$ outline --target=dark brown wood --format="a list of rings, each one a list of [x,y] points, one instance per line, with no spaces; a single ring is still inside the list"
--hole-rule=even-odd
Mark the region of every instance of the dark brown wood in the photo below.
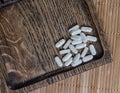
[[[61,80],[88,70],[105,64],[111,62],[111,58],[107,43],[102,30],[99,24],[95,11],[94,7],[90,0],[37,0],[33,1],[25,0],[24,1],[19,3],[19,4],[12,6],[0,11],[0,62],[1,60],[0,66],[2,73],[3,71],[2,76],[5,81],[7,81],[9,88],[13,89],[17,89],[23,87],[28,86],[27,88],[23,88],[15,91],[9,90],[10,91],[14,93],[19,91],[24,92],[22,91],[27,92],[35,89],[39,87],[42,87]],[[75,68],[69,67],[65,68],[58,68],[54,61],[54,56],[58,55],[58,51],[55,47],[55,43],[60,39],[63,38],[68,39],[70,34],[66,31],[72,26],[76,24],[90,26],[94,29],[94,30],[92,34],[98,37],[98,41],[95,45],[97,49],[97,55],[94,59],[94,60],[86,64],[82,64],[82,65]],[[31,85],[33,83],[37,83],[33,85]]]
[[[20,0],[0,0],[0,9],[11,5],[17,2],[22,1]]]

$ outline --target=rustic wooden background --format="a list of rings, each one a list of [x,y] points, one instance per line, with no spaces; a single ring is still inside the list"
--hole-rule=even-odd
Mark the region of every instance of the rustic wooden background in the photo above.
[[[120,93],[120,78],[119,80],[120,74],[119,76],[120,72],[119,73],[120,67],[119,62],[120,56],[119,58],[120,52],[120,48],[119,50],[120,43],[119,38],[120,40],[120,30],[119,32],[120,26],[119,27],[120,22],[120,18],[119,20],[120,14],[120,0],[93,0],[94,3],[97,11],[98,12],[98,16],[99,18],[104,31],[106,34],[108,42],[109,43],[111,52],[113,56],[113,62],[110,64],[94,69],[84,73],[83,74],[72,77],[60,82],[50,85],[50,86],[39,89],[32,92],[30,93]],[[3,83],[1,80],[0,83]],[[3,93],[3,92],[4,91],[0,92]]]
[[[110,64],[97,68],[73,77],[67,79],[49,86],[44,88],[42,88],[32,92],[33,93],[120,93],[120,0],[93,0],[94,3],[97,11],[98,12],[98,16],[99,18],[104,31],[106,34],[108,42],[109,43],[111,52],[113,56],[113,62]]]

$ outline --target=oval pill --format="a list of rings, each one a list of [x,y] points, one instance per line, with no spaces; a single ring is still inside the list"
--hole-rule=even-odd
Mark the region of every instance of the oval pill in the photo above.
[[[60,48],[65,42],[65,39],[62,39],[56,43],[56,48]]]
[[[87,42],[87,38],[85,34],[84,33],[80,33],[80,34],[82,41],[82,42],[86,43]]]
[[[59,57],[55,57],[55,61],[60,68],[61,66],[62,68],[63,64],[60,58]]]
[[[80,59],[77,61],[72,63],[71,66],[74,67],[78,66],[78,65],[82,64],[82,60]]]
[[[71,36],[71,39],[74,40],[82,40],[80,35],[74,35],[76,36]]]
[[[76,25],[74,26],[68,30],[70,32],[74,30],[76,30],[80,28],[80,26],[78,25]]]
[[[82,30],[79,29],[71,31],[71,34],[72,36],[77,35],[81,33],[81,31]]]
[[[82,40],[74,40],[73,42],[72,40],[72,45],[77,45],[82,43]]]
[[[60,55],[70,53],[70,49],[65,49],[67,50],[63,50],[59,51],[59,54],[62,54]]]
[[[89,49],[87,48],[89,47],[85,47],[81,55],[81,57],[85,57],[85,56],[87,53]]]
[[[96,55],[97,53],[95,48],[94,45],[89,45],[89,48],[92,55]]]
[[[63,47],[65,49],[67,49],[71,43],[72,41],[69,39],[65,44]]]
[[[73,63],[73,58],[72,57],[67,61],[66,61],[64,65],[67,66],[71,65],[72,61]]]
[[[97,40],[97,38],[93,36],[89,36],[88,34],[87,39],[89,41],[96,42]]]
[[[87,62],[92,60],[93,59],[93,55],[89,55],[87,56],[82,59],[84,61],[82,62]]]
[[[75,54],[79,53],[78,52],[78,51],[73,45],[69,45],[69,49]]]
[[[86,47],[88,45],[86,43],[82,43],[77,45],[76,44],[76,49],[81,49]]]
[[[72,55],[73,54],[69,53],[65,55],[62,60],[64,62],[68,61],[72,56]]]
[[[92,32],[93,29],[90,27],[81,27],[81,31],[86,32]]]
[[[73,59],[73,62],[77,62],[80,58],[80,54],[76,54]]]

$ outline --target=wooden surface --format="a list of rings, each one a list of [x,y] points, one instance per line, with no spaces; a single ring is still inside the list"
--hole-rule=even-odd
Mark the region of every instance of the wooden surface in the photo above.
[[[98,22],[93,5],[93,3],[89,0],[59,0],[61,1],[55,0],[50,1],[46,0],[41,0],[31,1],[24,0],[24,1],[19,3],[12,7],[12,6],[4,9],[0,11],[0,41],[1,39],[0,46],[0,59],[1,63],[0,66],[2,73],[3,78],[7,81],[7,85],[12,89],[17,89],[31,84],[36,83],[37,84],[18,90],[22,92],[25,92],[30,91],[36,89],[36,88],[46,86],[72,76],[91,69],[105,64],[111,62],[111,58],[106,41],[106,40],[103,35],[104,34]],[[82,65],[75,68],[70,67],[72,66],[59,68],[58,67],[54,61],[54,56],[58,55],[58,51],[55,47],[55,43],[60,39],[63,38],[68,39],[70,36],[68,32],[67,33],[68,28],[75,24],[90,26],[93,28],[93,33],[90,33],[98,38],[98,42],[94,43],[95,48],[96,46],[97,54],[92,61],[87,63],[83,63]],[[9,88],[10,93],[19,93],[16,91],[10,91],[10,89]],[[80,54],[82,53],[79,50]],[[35,82],[41,81],[38,83]]]
[[[98,13],[98,16],[99,18],[104,31],[106,34],[107,39],[109,43],[111,52],[113,56],[113,62],[110,64],[97,68],[92,70],[73,77],[62,81],[44,88],[42,88],[32,92],[30,93],[120,93],[120,0],[93,0]]]
[[[13,4],[21,0],[0,0],[0,9]]]
[[[32,92],[30,93],[120,93],[120,0],[93,0],[98,13],[98,16],[101,22],[101,24],[105,33],[106,33],[106,36],[109,43],[111,52],[113,56],[113,62],[110,64],[97,68],[92,70],[73,77],[57,83],[44,88],[42,88]]]
[[[120,5],[120,1],[118,0],[114,1],[110,0],[97,0],[99,1],[94,1],[95,5],[96,5],[100,20],[106,34],[108,42],[109,42],[111,51],[113,55],[113,59],[114,59],[113,63],[105,66],[101,67],[98,68],[76,76],[65,80],[47,87],[43,88],[42,88],[39,90],[33,91],[33,93],[40,93],[38,92],[47,93],[57,93],[55,92],[62,93],[80,93],[78,92],[85,93],[119,93],[120,91],[119,83],[120,85],[119,78],[119,67],[120,69],[119,62],[119,57],[120,53],[119,46],[120,45],[119,41],[120,37],[119,26],[120,22],[119,19],[119,15],[120,9],[119,11]],[[2,93],[4,93],[3,90]]]

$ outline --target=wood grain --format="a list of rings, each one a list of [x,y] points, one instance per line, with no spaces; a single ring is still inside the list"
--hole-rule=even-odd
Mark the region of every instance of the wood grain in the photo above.
[[[106,34],[107,40],[109,42],[110,48],[111,51],[113,56],[113,60],[112,64],[109,64],[92,70],[73,77],[57,83],[44,88],[37,90],[30,93],[57,93],[55,92],[60,93],[120,93],[120,56],[120,47],[119,49],[120,44],[119,39],[120,41],[120,18],[119,20],[120,14],[120,1],[118,0],[93,0],[94,3],[97,11],[98,12],[98,16],[100,20],[101,24],[103,28],[103,30]]]
[[[10,41],[10,45],[12,43],[13,46],[15,42],[15,47],[16,47],[16,45],[18,45],[17,47],[21,47],[21,45],[18,44],[21,44],[22,40],[20,38],[18,39],[18,37],[17,36],[19,36],[19,35],[16,34],[15,36],[17,37],[12,37],[12,35],[8,35],[8,38],[11,38],[12,37],[14,42],[12,42]],[[26,49],[26,48],[25,46],[24,43],[22,44],[22,49],[23,49],[22,51],[25,51],[27,54],[24,55],[29,55],[30,57],[33,57],[32,59],[34,59],[34,55],[31,54],[28,49]],[[18,34],[22,34],[22,35],[20,35],[20,36],[25,36],[21,32],[17,32]],[[11,66],[9,67],[9,64],[7,64],[8,69],[10,68],[10,69],[12,68],[13,69],[13,67],[12,67]],[[12,31],[17,31],[17,29],[16,30],[12,30]],[[41,72],[41,73],[44,73],[44,71]],[[8,28],[10,29],[14,27]],[[17,28],[20,28],[20,27],[17,27]],[[20,73],[20,72],[17,72],[17,73]],[[15,12],[17,12],[16,10]],[[15,26],[14,28],[16,28]],[[23,30],[25,30],[24,28]],[[5,31],[7,31],[6,29]],[[11,36],[11,37],[9,37],[9,36]],[[13,57],[15,56],[13,55]],[[7,34],[8,34],[8,31]],[[6,54],[3,54],[6,55]],[[74,79],[73,82],[74,82]],[[3,18],[5,20],[5,19]],[[26,51],[26,50],[28,50]],[[19,57],[18,58],[19,59]],[[24,73],[26,73],[24,72]],[[75,84],[77,83],[77,82]],[[16,15],[17,15],[17,14]],[[17,19],[16,19],[17,20]],[[11,20],[12,21],[12,20]],[[27,21],[27,20],[26,20]],[[9,24],[8,25],[9,25]],[[32,25],[33,26],[33,25]],[[10,26],[9,26],[10,27]],[[10,34],[11,34],[11,33]],[[14,40],[15,40],[15,41]],[[8,41],[7,41],[8,42]],[[7,53],[8,54],[8,53]],[[39,73],[40,74],[40,73]],[[97,81],[96,81],[97,82]],[[71,86],[70,87],[71,87]]]
[[[20,1],[22,0],[0,0],[0,9],[11,5]]]

